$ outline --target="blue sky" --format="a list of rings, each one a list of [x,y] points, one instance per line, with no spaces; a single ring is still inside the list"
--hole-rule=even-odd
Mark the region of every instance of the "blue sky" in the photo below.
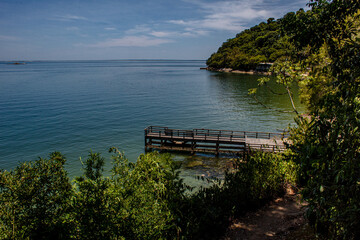
[[[58,0],[0,0],[0,60],[92,60],[115,59],[207,59],[226,40],[233,37],[238,33],[271,17],[279,18],[289,11],[296,11],[300,8],[306,8],[307,0],[159,0]]]

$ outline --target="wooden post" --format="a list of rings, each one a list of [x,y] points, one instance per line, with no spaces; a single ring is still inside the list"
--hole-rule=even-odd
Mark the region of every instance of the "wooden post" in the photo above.
[[[145,127],[144,133],[145,131],[145,151],[149,150],[148,149],[147,142],[148,137],[147,136],[147,132],[148,132],[146,128]]]

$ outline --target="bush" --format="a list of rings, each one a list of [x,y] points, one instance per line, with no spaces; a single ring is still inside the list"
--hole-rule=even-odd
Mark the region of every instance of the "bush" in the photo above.
[[[245,157],[244,160],[238,160],[233,171],[226,172],[223,180],[218,179],[214,180],[214,184],[209,187],[201,189],[190,197],[189,202],[183,212],[187,212],[188,235],[192,239],[218,239],[224,232],[229,224],[231,218],[240,216],[250,210],[254,210],[263,205],[270,200],[280,195],[284,194],[287,183],[295,184],[297,173],[297,165],[290,161],[286,161],[287,157],[281,154],[258,152],[253,152]]]
[[[234,170],[226,173],[224,180],[213,180],[213,184],[194,193],[189,186],[185,185],[179,175],[179,165],[172,161],[170,155],[155,153],[141,154],[136,163],[129,162],[122,153],[114,149],[112,176],[103,177],[104,160],[99,153],[90,153],[85,163],[83,176],[75,178],[74,185],[70,184],[63,166],[66,159],[59,153],[50,154],[50,159],[24,163],[11,172],[1,171],[0,180],[0,221],[1,239],[67,239],[71,238],[76,239],[214,239],[219,237],[227,227],[231,218],[258,207],[268,200],[283,193],[285,183],[293,180],[295,166],[290,162],[284,161],[284,156],[268,153],[257,153],[247,156],[246,161],[238,161]]]
[[[114,164],[112,172],[112,183],[110,191],[113,196],[113,211],[120,213],[115,220],[119,225],[123,225],[125,230],[122,235],[127,239],[174,239],[179,235],[181,230],[178,226],[179,219],[177,216],[179,213],[179,206],[185,197],[185,191],[187,188],[179,177],[179,166],[172,161],[170,155],[153,152],[140,156],[135,164],[131,163],[120,153],[114,156]]]
[[[69,203],[72,193],[72,188],[66,173],[64,169],[65,159],[60,153],[56,152],[49,155],[49,160],[44,159],[40,159],[34,162],[26,162],[21,164],[13,171],[0,171],[0,239],[65,239],[69,238],[71,231],[71,225]]]
[[[84,167],[84,175],[80,177],[75,178],[75,185],[76,191],[72,203],[72,211],[76,224],[76,233],[75,237],[78,239],[114,239],[114,233],[111,222],[112,215],[113,213],[109,210],[111,199],[108,188],[110,187],[110,183],[108,179],[103,178],[102,171],[103,173],[104,159],[97,153],[92,153],[91,151]]]

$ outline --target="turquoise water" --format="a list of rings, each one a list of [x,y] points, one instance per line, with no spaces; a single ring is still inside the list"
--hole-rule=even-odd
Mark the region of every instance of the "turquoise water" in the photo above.
[[[110,146],[114,146],[122,150],[131,161],[135,161],[139,154],[144,153],[144,128],[150,125],[167,126],[173,128],[207,128],[254,131],[274,131],[285,128],[291,123],[294,115],[281,113],[264,108],[256,103],[247,93],[249,88],[256,87],[258,76],[208,72],[199,68],[205,66],[205,61],[162,61],[139,60],[135,61],[74,61],[52,62],[29,62],[24,65],[11,65],[0,62],[0,169],[12,169],[20,162],[45,157],[52,151],[61,151],[67,158],[67,168],[71,176],[81,174],[81,162],[78,157],[86,158],[89,150],[103,153],[109,163],[111,161],[107,152]],[[286,96],[275,96],[262,90],[259,95],[260,100],[278,110],[291,110],[291,106]],[[186,162],[191,161],[195,158],[187,155],[175,155],[175,159]],[[197,159],[210,159],[204,154]]]

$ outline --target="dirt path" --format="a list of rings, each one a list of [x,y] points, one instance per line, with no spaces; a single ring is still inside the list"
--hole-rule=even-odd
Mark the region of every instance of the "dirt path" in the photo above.
[[[243,217],[234,221],[232,225],[229,228],[223,240],[233,240],[237,239],[246,240],[280,239],[297,239],[296,235],[301,234],[301,239],[312,239],[312,234],[309,238],[307,233],[302,233],[303,231],[307,232],[305,221],[303,215],[305,210],[300,203],[296,194],[290,190],[285,196],[277,199],[261,209],[255,212],[249,213]]]

